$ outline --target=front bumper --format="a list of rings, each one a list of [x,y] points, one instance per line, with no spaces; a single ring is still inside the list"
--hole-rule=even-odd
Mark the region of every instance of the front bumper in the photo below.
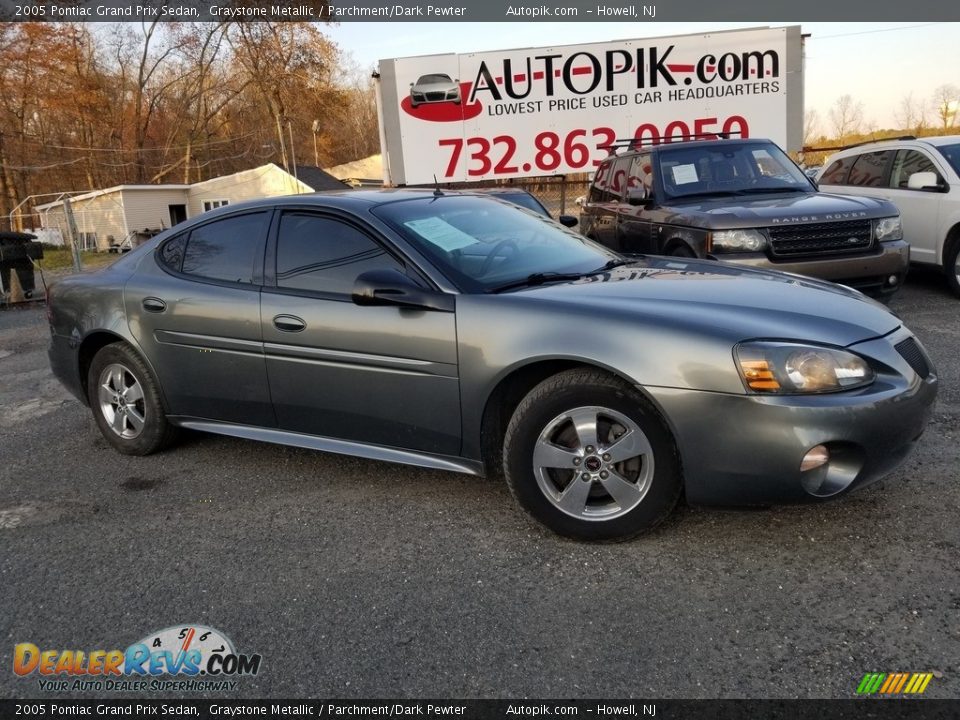
[[[682,460],[687,499],[694,505],[762,505],[813,501],[840,495],[880,479],[896,469],[910,454],[927,424],[937,392],[937,377],[933,368],[925,380],[916,374],[893,346],[912,335],[902,327],[890,336],[854,345],[850,349],[869,359],[878,375],[873,385],[860,390],[821,395],[789,396],[736,395],[670,388],[646,388],[672,426]],[[809,449],[824,444],[831,450],[831,466],[809,472],[837,472],[841,485],[826,483],[826,491],[815,494],[808,490],[809,481],[800,470],[801,461]]]
[[[909,244],[902,240],[879,243],[879,253],[851,256],[836,256],[818,259],[783,261],[772,261],[765,253],[717,253],[710,258],[757,268],[798,274],[844,284],[865,292],[876,294],[892,293],[900,288],[909,267]]]

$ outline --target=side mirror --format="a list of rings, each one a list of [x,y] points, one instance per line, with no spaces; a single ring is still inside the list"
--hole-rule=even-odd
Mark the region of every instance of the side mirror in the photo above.
[[[363,273],[355,280],[352,292],[352,301],[358,306],[395,306],[445,312],[453,312],[455,308],[454,296],[424,289],[406,275],[394,269],[374,270]]]
[[[938,191],[940,188],[937,178],[936,173],[927,171],[928,172],[917,172],[910,175],[908,179],[908,189],[915,190]]]
[[[569,215],[560,215],[557,219],[560,224],[566,227],[571,228],[577,225],[579,221],[577,217]]]
[[[642,186],[628,188],[626,195],[627,204],[634,206],[639,206],[644,204],[648,201],[649,197],[646,187],[641,185]]]

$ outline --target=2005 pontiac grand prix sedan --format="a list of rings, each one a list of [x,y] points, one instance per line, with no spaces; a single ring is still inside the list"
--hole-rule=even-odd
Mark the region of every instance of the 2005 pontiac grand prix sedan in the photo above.
[[[619,540],[649,529],[668,516],[683,491],[691,503],[744,505],[817,500],[837,496],[886,475],[905,459],[922,433],[937,391],[935,370],[916,337],[886,308],[847,288],[796,276],[694,260],[652,257],[630,262],[552,221],[494,198],[425,191],[400,190],[275,198],[218,209],[169,230],[102,271],[65,278],[48,292],[52,368],[67,388],[90,405],[103,436],[120,452],[144,456],[165,447],[180,427],[439,469],[505,478],[518,502],[537,520],[564,536]]]

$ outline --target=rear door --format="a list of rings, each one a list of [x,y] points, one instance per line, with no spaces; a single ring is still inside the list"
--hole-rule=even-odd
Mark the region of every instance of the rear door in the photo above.
[[[268,284],[262,295],[262,323],[268,379],[280,428],[346,440],[445,454],[458,454],[460,449],[460,412],[455,313],[355,305],[350,296],[357,275],[373,269],[396,269],[417,279],[417,274],[363,223],[349,216],[306,209],[288,209],[280,215],[267,250]]]
[[[616,251],[620,250],[620,240],[617,229],[621,198],[627,182],[627,174],[630,158],[611,158],[603,162],[596,172],[588,199],[590,223],[584,230],[588,237],[592,237],[602,244]]]
[[[262,280],[264,249],[272,210],[232,214],[195,227],[162,243],[152,261],[143,262],[125,287],[124,295],[130,329],[142,347],[159,378],[171,414],[269,427],[275,424],[266,378],[260,323],[260,285]]]
[[[650,218],[646,203],[630,204],[630,190],[645,189],[647,197],[652,198],[654,191],[653,173],[650,152],[641,152],[634,156],[627,165],[623,191],[618,210],[617,240],[616,249],[624,253],[654,253],[659,252],[655,245]]]

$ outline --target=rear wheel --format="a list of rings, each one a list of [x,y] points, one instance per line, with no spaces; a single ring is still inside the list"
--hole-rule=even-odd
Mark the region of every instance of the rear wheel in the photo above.
[[[164,447],[174,439],[177,429],[167,422],[160,395],[159,387],[143,360],[127,344],[115,343],[104,347],[95,355],[88,372],[88,399],[96,422],[104,438],[121,453],[133,455],[148,455]]]
[[[596,370],[572,370],[551,377],[536,386],[518,406],[508,426],[504,446],[504,467],[508,485],[520,504],[537,520],[559,534],[580,539],[601,540],[624,540],[654,527],[668,516],[679,499],[682,485],[680,467],[672,437],[655,411],[641,394],[627,384]]]

